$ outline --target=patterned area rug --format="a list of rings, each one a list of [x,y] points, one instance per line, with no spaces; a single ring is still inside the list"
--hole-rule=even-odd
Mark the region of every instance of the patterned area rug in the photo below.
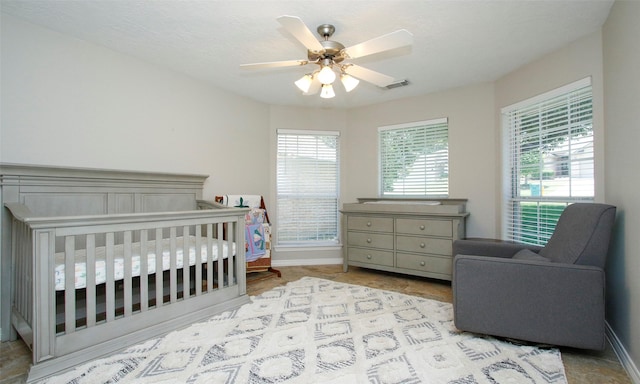
[[[284,287],[276,288],[253,298],[253,302],[200,323],[130,348],[119,354],[80,366],[74,370],[44,381],[52,383],[303,383],[567,383],[559,350],[517,345],[459,331],[453,326],[452,304],[375,289],[314,278],[303,278]]]

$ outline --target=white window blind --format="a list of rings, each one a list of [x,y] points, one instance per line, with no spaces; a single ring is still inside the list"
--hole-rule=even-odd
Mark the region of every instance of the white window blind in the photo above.
[[[277,244],[304,246],[334,245],[338,243],[338,235],[339,161],[339,133],[326,131],[306,131],[278,130],[277,139]]]
[[[415,196],[448,197],[449,187],[448,176],[449,172],[448,151],[448,119],[441,119],[389,126],[379,128],[379,142],[380,196]]]
[[[590,79],[585,79],[502,110],[506,149],[505,185],[504,234],[504,239],[543,246],[552,235],[559,216],[567,205],[580,201],[594,201],[594,162],[592,96]]]

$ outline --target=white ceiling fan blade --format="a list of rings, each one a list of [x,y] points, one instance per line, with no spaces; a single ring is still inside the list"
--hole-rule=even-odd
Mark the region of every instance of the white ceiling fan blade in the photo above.
[[[402,29],[391,33],[374,38],[353,46],[345,48],[345,50],[348,56],[353,59],[362,57],[406,46],[413,44],[413,36],[409,31]]]
[[[293,16],[284,15],[277,18],[278,22],[310,51],[319,52],[324,51],[324,48],[316,37],[308,28],[300,18]]]
[[[286,61],[266,62],[259,63],[243,64],[239,66],[244,69],[253,69],[276,68],[281,67],[302,66],[308,64],[308,60],[290,60]]]
[[[351,64],[348,68],[346,68],[345,72],[352,76],[376,85],[380,87],[385,87],[395,81],[393,77],[356,65]]]

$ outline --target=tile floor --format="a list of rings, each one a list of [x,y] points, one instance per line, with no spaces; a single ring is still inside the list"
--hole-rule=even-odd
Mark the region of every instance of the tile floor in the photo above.
[[[348,283],[369,286],[373,288],[384,289],[446,302],[452,302],[451,285],[447,282],[351,267],[348,273],[342,273],[342,266],[281,267],[282,278],[273,277],[262,273],[249,275],[247,288],[249,295],[256,295],[277,286],[284,285],[288,282],[297,280],[305,276],[310,276]],[[603,352],[594,352],[578,350],[567,348],[561,348],[562,356],[569,384],[596,383],[625,384],[631,381],[610,346]],[[19,383],[24,383],[26,379],[30,361],[29,351],[22,341],[0,343],[0,384]]]

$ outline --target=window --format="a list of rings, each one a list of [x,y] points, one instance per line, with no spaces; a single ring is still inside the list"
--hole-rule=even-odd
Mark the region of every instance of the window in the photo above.
[[[338,240],[339,161],[339,132],[278,130],[277,137],[277,245],[303,246],[336,245]]]
[[[448,123],[446,118],[441,119],[389,126],[379,127],[380,191],[380,196],[405,196],[448,197],[448,175],[449,171],[448,156]]]
[[[503,129],[505,136],[505,180],[504,239],[538,245],[545,245],[554,230],[559,216],[567,205],[580,201],[594,201],[594,157],[592,111],[592,93],[590,79],[585,79],[559,89],[503,109]]]

